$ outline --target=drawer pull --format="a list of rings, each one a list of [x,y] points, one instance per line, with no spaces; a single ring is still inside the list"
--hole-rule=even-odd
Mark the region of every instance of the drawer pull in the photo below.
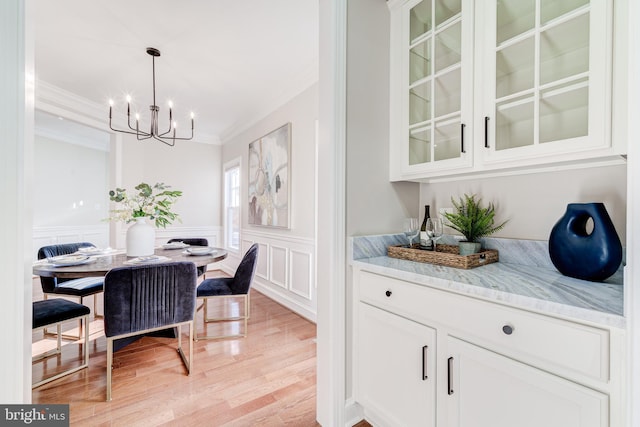
[[[424,345],[422,349],[422,379],[423,381],[428,379],[427,370],[427,356],[428,346]]]
[[[385,293],[386,296],[389,297],[392,295],[392,291],[391,290],[387,290]]]
[[[502,331],[507,335],[511,335],[513,333],[514,329],[514,327],[510,325],[507,324],[502,327]]]
[[[448,363],[447,384],[447,391],[448,395],[452,395],[454,393],[453,386],[453,357],[449,357],[448,359]]]

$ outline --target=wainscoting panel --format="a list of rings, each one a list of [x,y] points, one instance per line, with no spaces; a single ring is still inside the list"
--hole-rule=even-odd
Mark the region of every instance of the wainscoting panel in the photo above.
[[[274,284],[286,289],[288,285],[287,268],[288,248],[279,246],[271,245],[271,251],[269,255],[270,263],[270,281]]]
[[[290,261],[290,290],[295,293],[305,298],[310,299],[312,298],[311,291],[313,284],[312,257],[312,253],[293,250],[291,250]]]
[[[105,248],[109,246],[109,224],[102,224],[95,226],[70,226],[48,227],[33,227],[32,244],[33,260],[37,260],[37,253],[40,247],[51,245],[78,242],[88,242],[92,243],[96,246]]]
[[[220,264],[221,268],[229,273],[233,274],[240,260],[248,248],[254,243],[259,244],[259,254],[253,286],[259,291],[306,318],[315,321],[316,317],[316,273],[314,268],[315,262],[315,241],[310,238],[303,238],[270,232],[249,230],[242,230],[241,253],[229,253],[229,257]]]
[[[176,238],[207,238],[210,247],[221,247],[223,243],[222,236],[222,227],[218,226],[209,226],[207,227],[171,227],[164,229],[156,229],[156,244],[159,246],[166,243],[169,239]]]
[[[269,245],[264,243],[258,243],[258,258],[256,268],[256,276],[261,278],[265,280],[269,280],[269,255],[268,257],[269,249]],[[242,249],[242,257],[250,247],[255,242],[247,240],[243,240]]]

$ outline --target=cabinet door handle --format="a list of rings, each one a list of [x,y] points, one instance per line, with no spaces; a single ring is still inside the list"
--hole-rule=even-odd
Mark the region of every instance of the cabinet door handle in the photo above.
[[[426,345],[422,347],[422,379],[423,381],[428,379],[427,370],[427,356],[428,346]]]
[[[485,116],[484,122],[484,144],[485,148],[489,148],[488,135],[488,127],[489,117],[487,116]]]
[[[464,143],[464,129],[466,125],[463,123],[461,123],[461,153],[466,153]]]
[[[452,395],[454,393],[453,386],[453,357],[449,357],[448,360],[448,366],[447,381],[448,395]]]
[[[392,291],[390,290],[386,290],[385,294],[388,298],[389,297],[392,295]]]

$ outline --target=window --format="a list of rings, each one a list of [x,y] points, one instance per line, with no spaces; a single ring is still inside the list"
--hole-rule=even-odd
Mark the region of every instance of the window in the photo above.
[[[224,170],[225,212],[224,224],[225,230],[225,245],[227,249],[235,251],[240,251],[240,166],[239,159],[226,164]]]

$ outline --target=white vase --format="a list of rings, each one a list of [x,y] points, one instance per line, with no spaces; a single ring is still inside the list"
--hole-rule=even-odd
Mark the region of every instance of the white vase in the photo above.
[[[130,257],[149,256],[154,254],[155,248],[155,227],[147,222],[145,217],[135,218],[137,222],[128,228],[126,236],[126,254]]]

